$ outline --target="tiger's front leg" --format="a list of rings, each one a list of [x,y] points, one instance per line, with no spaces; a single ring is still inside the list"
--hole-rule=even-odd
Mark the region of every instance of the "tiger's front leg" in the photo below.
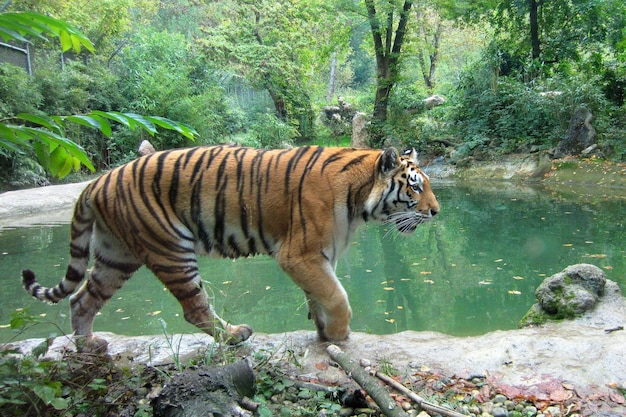
[[[349,324],[352,314],[346,291],[338,280],[330,263],[320,254],[315,254],[299,257],[285,255],[278,255],[277,260],[283,269],[305,293],[309,309],[309,318],[313,320],[316,326],[319,338],[323,341],[338,341],[345,340],[350,332]]]

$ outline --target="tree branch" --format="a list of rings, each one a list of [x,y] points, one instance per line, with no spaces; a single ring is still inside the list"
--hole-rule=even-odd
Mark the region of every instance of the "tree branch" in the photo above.
[[[379,385],[377,381],[373,378],[356,363],[350,356],[345,353],[337,346],[331,344],[326,349],[331,358],[341,366],[373,399],[380,408],[384,415],[390,417],[409,417],[389,394],[383,386]]]
[[[457,412],[427,401],[417,394],[407,388],[399,382],[380,372],[372,370],[371,374],[377,377],[414,401],[424,410],[430,414],[440,414],[449,417],[465,417],[464,415]]]

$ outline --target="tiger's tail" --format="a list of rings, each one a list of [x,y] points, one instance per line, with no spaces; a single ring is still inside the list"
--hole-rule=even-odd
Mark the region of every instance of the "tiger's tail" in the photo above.
[[[76,204],[71,225],[70,259],[65,276],[55,287],[48,288],[43,286],[38,283],[34,272],[29,269],[22,270],[22,282],[25,289],[34,297],[42,301],[56,304],[74,292],[84,279],[87,269],[89,258],[89,248],[93,225],[95,221],[95,214],[89,203],[89,196],[93,183],[84,190]]]

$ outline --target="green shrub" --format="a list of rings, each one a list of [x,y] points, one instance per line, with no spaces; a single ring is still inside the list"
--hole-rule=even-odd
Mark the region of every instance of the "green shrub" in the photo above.
[[[0,118],[11,117],[23,112],[33,113],[40,104],[43,98],[36,85],[33,85],[31,77],[21,68],[10,64],[2,63],[0,66]]]
[[[287,124],[271,114],[260,114],[257,120],[252,125],[249,132],[252,142],[250,145],[264,148],[282,148],[293,144],[294,139],[299,136],[296,128]]]

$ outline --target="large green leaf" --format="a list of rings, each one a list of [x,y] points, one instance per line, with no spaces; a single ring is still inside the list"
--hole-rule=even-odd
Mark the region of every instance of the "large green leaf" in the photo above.
[[[0,13],[0,35],[6,41],[16,39],[14,40],[26,41],[28,36],[46,39],[45,35],[52,35],[59,38],[62,50],[66,51],[71,49],[75,52],[79,53],[83,47],[91,52],[95,51],[94,47],[90,40],[77,29],[65,22],[54,18],[37,13],[31,12],[16,12],[14,13]]]
[[[192,127],[158,116],[146,116],[130,113],[94,111],[83,115],[58,116],[36,115],[25,113],[21,113],[15,118],[30,125],[11,125],[0,123],[0,147],[18,152],[25,148],[33,148],[39,161],[53,176],[62,177],[67,175],[73,170],[78,170],[82,165],[95,172],[95,169],[84,149],[65,136],[68,122],[100,131],[105,136],[110,137],[112,133],[111,120],[133,130],[137,128],[142,129],[154,136],[157,132],[157,126],[169,130],[175,131],[194,141],[198,134]]]

